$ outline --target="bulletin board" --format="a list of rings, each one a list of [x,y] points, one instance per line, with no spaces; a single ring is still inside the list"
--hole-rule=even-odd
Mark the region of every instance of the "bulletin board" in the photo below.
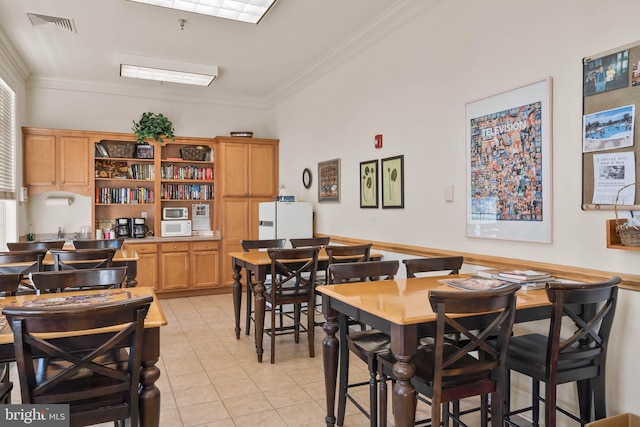
[[[640,123],[638,119],[640,104],[640,41],[583,58],[583,110],[582,131],[583,189],[582,210],[613,210],[615,205],[618,210],[640,210],[640,184],[629,186],[618,194],[618,190],[631,182],[640,181]],[[615,200],[619,196],[617,205]]]

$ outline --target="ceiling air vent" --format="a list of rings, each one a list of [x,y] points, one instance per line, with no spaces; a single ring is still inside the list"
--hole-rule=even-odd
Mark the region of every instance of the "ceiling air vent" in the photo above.
[[[27,13],[28,16],[31,22],[34,27],[48,28],[55,29],[68,32],[76,32],[76,30],[72,19],[49,16],[31,13]]]

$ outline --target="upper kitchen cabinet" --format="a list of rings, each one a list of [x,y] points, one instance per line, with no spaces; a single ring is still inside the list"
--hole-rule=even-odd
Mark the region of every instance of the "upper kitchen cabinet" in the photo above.
[[[217,160],[224,165],[221,178],[221,197],[271,197],[278,192],[278,140],[250,138],[224,137],[218,137],[214,138],[219,144]]]
[[[67,191],[89,196],[93,195],[90,169],[92,155],[91,151],[93,147],[88,136],[76,134],[72,131],[54,131],[47,129],[23,128],[23,136],[24,182],[30,194],[51,191]]]

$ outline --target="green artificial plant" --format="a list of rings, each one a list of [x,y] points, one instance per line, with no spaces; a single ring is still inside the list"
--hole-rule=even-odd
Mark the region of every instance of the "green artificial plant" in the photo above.
[[[163,137],[175,141],[174,129],[171,121],[161,113],[159,114],[148,112],[146,112],[141,115],[140,121],[133,121],[134,125],[132,129],[136,135],[137,143],[140,144],[144,144],[146,138],[153,138],[161,144],[165,143]]]

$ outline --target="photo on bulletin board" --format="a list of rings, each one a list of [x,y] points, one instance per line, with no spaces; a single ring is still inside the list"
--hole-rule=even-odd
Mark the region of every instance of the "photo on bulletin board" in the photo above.
[[[552,239],[551,178],[551,94],[552,78],[547,78],[471,102],[466,104],[467,203],[466,224],[466,237],[550,243]]]
[[[607,150],[616,148],[629,147],[633,145],[633,137],[635,117],[635,105],[630,105],[583,115],[583,152],[587,152]]]
[[[629,50],[625,49],[608,55],[583,61],[583,86],[584,96],[588,96],[626,87],[629,83],[628,73],[629,69]]]

